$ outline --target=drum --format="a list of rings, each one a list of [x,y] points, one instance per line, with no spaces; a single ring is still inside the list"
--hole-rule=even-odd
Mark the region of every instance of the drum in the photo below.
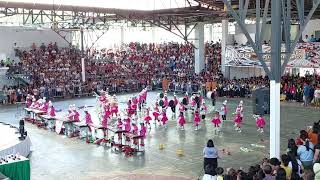
[[[208,91],[206,95],[208,99],[212,99],[212,95],[213,95],[215,94],[211,91]]]
[[[162,93],[160,93],[159,96],[161,99],[164,98],[164,94]]]
[[[183,105],[187,105],[188,103],[187,99],[185,98],[183,98],[182,103]]]
[[[170,100],[169,103],[169,107],[171,107],[171,108],[175,107],[175,105],[174,100]]]
[[[198,105],[200,100],[199,96],[197,96],[195,97],[195,101]]]
[[[164,107],[164,101],[162,100],[159,101],[159,106]]]

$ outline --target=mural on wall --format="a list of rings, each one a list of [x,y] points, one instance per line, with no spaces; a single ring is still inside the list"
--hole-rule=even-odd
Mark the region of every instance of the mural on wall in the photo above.
[[[292,54],[287,66],[288,67],[293,67],[314,68],[320,68],[320,43],[298,43],[295,49]],[[261,64],[258,60],[257,56],[253,50],[250,46],[226,46],[226,66],[248,66],[246,67],[255,66],[261,66]],[[271,58],[270,54],[267,54],[262,56],[267,65],[270,66],[270,62]],[[271,48],[269,45],[262,45],[262,49],[263,53],[270,53]],[[281,59],[283,63],[285,57],[285,53],[281,53]],[[282,43],[282,52],[284,52],[286,47]]]

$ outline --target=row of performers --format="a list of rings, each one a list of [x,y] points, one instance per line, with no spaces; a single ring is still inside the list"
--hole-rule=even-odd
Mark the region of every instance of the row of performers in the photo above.
[[[98,99],[98,106],[99,110],[98,111],[101,116],[103,112],[103,110],[106,111],[106,108],[109,112],[109,109],[112,116],[115,115],[117,115],[119,111],[117,97],[116,99],[116,95],[113,95],[111,99],[107,92],[102,90]],[[147,88],[145,88],[136,96],[131,97],[128,101],[128,105],[127,112],[128,115],[132,115],[137,109],[137,107],[140,111],[146,102],[147,96]]]

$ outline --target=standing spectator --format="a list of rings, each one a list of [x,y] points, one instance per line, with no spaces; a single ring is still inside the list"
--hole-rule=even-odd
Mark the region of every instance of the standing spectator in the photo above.
[[[276,180],[288,180],[291,178],[287,179],[287,178],[285,169],[281,168],[280,167],[277,171]]]
[[[309,169],[312,167],[314,155],[313,151],[314,149],[314,145],[309,141],[307,132],[303,132],[305,133],[300,134],[300,140],[302,143],[302,144],[298,146],[297,155],[298,153],[299,158],[301,161],[304,167],[304,168]]]
[[[314,179],[316,180],[320,180],[320,163],[318,162],[316,162],[313,166],[313,170],[315,175]]]
[[[275,178],[276,177],[272,176],[272,167],[270,165],[267,165],[263,166],[263,171],[265,175],[265,178],[262,180],[274,180]]]
[[[320,162],[320,142],[318,141],[316,145],[314,147],[314,154],[313,163]],[[318,135],[318,140],[320,137],[320,132]]]
[[[290,179],[292,171],[292,169],[293,168],[289,167],[289,164],[290,160],[287,154],[283,154],[281,157],[281,168],[283,168],[285,170],[287,179]]]
[[[214,175],[216,175],[215,169],[218,167],[218,163],[217,161],[218,155],[218,151],[214,146],[213,140],[209,139],[211,140],[208,140],[207,145],[204,149],[203,151],[204,157],[204,168],[209,164],[213,167],[214,171]]]
[[[309,84],[307,82],[304,86],[303,90],[303,94],[304,106],[308,106],[309,102],[310,88]]]

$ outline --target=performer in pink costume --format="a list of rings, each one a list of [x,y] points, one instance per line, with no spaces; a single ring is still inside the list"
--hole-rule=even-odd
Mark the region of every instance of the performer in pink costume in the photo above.
[[[144,120],[149,127],[150,128],[151,128],[150,123],[150,122],[152,119],[150,116],[150,108],[147,108],[146,111],[146,117],[145,115]]]
[[[158,106],[158,102],[156,102],[153,113],[153,115],[155,119],[155,124],[156,124],[158,120],[159,123],[159,119],[160,111]]]
[[[239,132],[241,132],[241,121],[242,123],[241,116],[241,108],[239,105],[236,109],[234,122],[235,124],[236,129],[235,130]]]
[[[49,111],[49,115],[52,117],[55,117],[56,116],[55,111],[55,109],[52,102],[50,100],[48,104],[50,109]]]
[[[77,122],[80,122],[80,115],[75,106],[73,108],[73,120]]]
[[[84,109],[85,115],[85,122],[88,126],[89,134],[87,134],[86,141],[88,143],[90,143],[89,136],[91,136],[92,132],[90,125],[93,124],[90,113],[88,111],[86,105]]]
[[[131,131],[131,119],[128,117],[125,121],[125,125],[124,123],[125,129],[128,133],[129,132]]]
[[[180,104],[179,110],[181,114],[182,113],[185,111],[185,107],[182,103],[183,102],[178,103]]]
[[[199,110],[197,109],[195,110],[194,119],[194,123],[196,127],[195,131],[196,130],[200,129],[199,128],[199,125],[201,121],[200,116]]]
[[[182,131],[183,129],[184,131],[184,125],[186,122],[184,117],[183,112],[180,112],[180,114],[178,118],[178,123]]]
[[[123,123],[121,119],[122,118],[118,118],[117,124],[117,128],[120,129],[124,128],[123,127]]]
[[[166,109],[169,105],[169,101],[167,96],[164,96],[163,103],[164,101],[164,106]]]
[[[30,108],[30,107],[32,103],[32,97],[29,93],[26,98],[26,107],[29,108]]]
[[[87,111],[89,110],[85,110],[85,123],[88,125],[94,124],[93,123],[91,118],[91,114]]]
[[[71,105],[69,105],[68,112],[67,116],[69,120],[73,120],[74,116],[73,111],[73,106]]]
[[[219,125],[221,124],[220,115],[219,117],[219,112],[216,112],[214,115],[214,116],[211,122],[213,123],[215,127],[221,127]]]
[[[48,101],[47,103],[45,99],[43,99],[43,104],[41,108],[41,110],[47,113],[48,111],[48,107],[49,109]]]
[[[201,119],[204,120],[205,120],[206,116],[207,108],[205,103],[204,100],[200,108]]]
[[[163,126],[166,128],[167,127],[166,123],[167,124],[168,119],[166,115],[166,114],[165,110],[162,114],[161,121]]]
[[[111,116],[115,116],[114,115],[116,116],[118,113],[118,107],[117,103],[114,103],[111,108]]]
[[[140,126],[141,126],[140,135],[142,136],[141,140],[141,144],[139,145],[144,146],[144,140],[146,136],[147,130],[147,129],[144,124],[145,123],[141,123]]]
[[[222,120],[226,120],[226,119],[228,112],[227,104],[227,100],[226,99],[223,103],[223,106],[221,108],[221,113],[220,111],[222,118]]]
[[[266,123],[265,122],[264,118],[260,115],[256,118],[256,124],[258,128],[257,132],[258,131],[260,131],[260,133],[263,133],[264,131],[264,127]]]

